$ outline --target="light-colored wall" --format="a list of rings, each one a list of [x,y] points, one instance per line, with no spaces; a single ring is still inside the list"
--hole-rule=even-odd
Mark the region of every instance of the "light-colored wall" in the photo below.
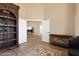
[[[76,6],[75,9],[75,36],[79,36],[79,4],[74,5]]]
[[[20,6],[19,13],[20,18],[33,19],[44,19],[44,5],[39,3],[40,4],[36,3],[37,4],[30,3],[32,4],[28,3],[16,3],[16,5]]]
[[[75,31],[74,26],[75,28],[74,24],[75,26],[74,20],[75,22],[74,17],[75,9],[74,8],[74,4],[46,4],[45,7],[45,19],[49,19],[50,21],[50,33],[57,34],[71,35],[74,35],[74,29]]]
[[[26,5],[23,3],[13,3],[19,6],[20,7],[19,10],[19,20],[21,18],[22,19],[26,19]]]
[[[34,33],[32,34],[36,35],[40,35],[40,28],[41,22],[39,21],[28,21],[27,24],[28,27],[33,27],[34,29]]]
[[[55,34],[61,34],[70,35],[74,35],[75,27],[75,19],[74,21],[75,8],[74,4],[63,4],[65,3],[61,4],[56,3],[48,4],[35,4],[31,3],[33,4],[22,3],[24,4],[20,3],[15,3],[20,6],[19,12],[19,16],[20,18],[33,19],[46,19],[50,20],[50,33]]]

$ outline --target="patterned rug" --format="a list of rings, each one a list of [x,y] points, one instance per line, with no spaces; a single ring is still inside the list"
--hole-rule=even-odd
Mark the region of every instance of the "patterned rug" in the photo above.
[[[5,53],[0,54],[0,56],[63,56],[64,55],[63,52],[61,52],[61,50],[57,50],[58,49],[51,48],[46,46],[48,46],[40,45],[40,44],[39,45],[36,45],[27,50],[27,48],[25,48],[24,50],[17,51],[16,49],[8,52],[5,52]],[[24,51],[23,53],[22,51]],[[23,48],[24,48],[24,47]],[[27,50],[27,51],[26,50]]]
[[[62,55],[61,51],[49,48],[50,47],[46,47],[44,46],[39,45],[31,49],[31,51],[27,54],[30,56],[61,56]]]

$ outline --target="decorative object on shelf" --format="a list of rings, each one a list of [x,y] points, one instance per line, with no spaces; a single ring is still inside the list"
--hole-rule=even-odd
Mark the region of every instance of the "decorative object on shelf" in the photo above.
[[[0,27],[0,34],[3,30],[3,27]]]
[[[4,19],[0,18],[0,25],[3,25],[3,20]]]

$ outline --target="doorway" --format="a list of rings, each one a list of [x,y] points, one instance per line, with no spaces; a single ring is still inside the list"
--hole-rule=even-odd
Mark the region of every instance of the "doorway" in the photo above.
[[[27,23],[27,41],[30,41],[31,39],[32,43],[34,41],[41,41],[49,42],[49,20],[28,20]],[[33,40],[33,41],[32,41],[32,40]]]
[[[27,21],[27,41],[31,41],[34,42],[36,41],[40,42],[42,39],[42,35],[40,31],[41,31],[40,28],[41,30],[41,26],[42,22],[40,21]]]
[[[30,41],[32,42],[30,43],[43,41],[45,42],[49,42],[49,20],[30,20],[20,19],[19,22],[19,44]]]

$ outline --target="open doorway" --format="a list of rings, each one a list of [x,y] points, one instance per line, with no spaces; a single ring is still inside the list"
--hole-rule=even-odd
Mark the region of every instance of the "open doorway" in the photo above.
[[[42,36],[41,32],[42,28],[41,29],[42,22],[40,21],[27,21],[27,41],[32,41],[32,42],[36,41],[40,42],[42,40]]]
[[[30,41],[33,42],[41,42],[39,41],[49,42],[49,20],[38,20],[40,21],[34,20],[30,20],[20,19],[19,22],[19,44]]]

